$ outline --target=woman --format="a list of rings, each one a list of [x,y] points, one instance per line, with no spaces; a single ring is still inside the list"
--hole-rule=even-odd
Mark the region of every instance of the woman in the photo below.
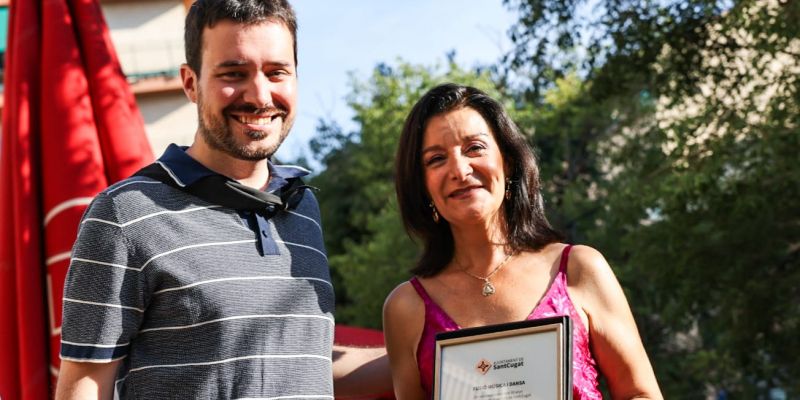
[[[396,395],[399,400],[431,398],[435,333],[443,331],[567,314],[573,319],[573,391],[575,399],[601,399],[597,386],[598,367],[607,380],[613,399],[662,398],[625,297],[610,267],[600,253],[589,247],[564,245],[545,219],[538,170],[533,153],[500,104],[475,88],[445,83],[431,90],[417,102],[406,121],[396,158],[396,188],[402,217],[407,231],[422,240],[424,249],[411,280],[398,286],[389,296],[384,307],[384,329]]]

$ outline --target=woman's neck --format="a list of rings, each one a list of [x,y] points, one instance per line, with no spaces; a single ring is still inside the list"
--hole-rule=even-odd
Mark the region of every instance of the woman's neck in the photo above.
[[[508,248],[505,231],[496,223],[480,226],[465,227],[452,229],[454,241],[454,259],[452,264],[454,268],[468,271],[474,274],[484,276],[492,272],[495,267],[506,259],[512,250]]]

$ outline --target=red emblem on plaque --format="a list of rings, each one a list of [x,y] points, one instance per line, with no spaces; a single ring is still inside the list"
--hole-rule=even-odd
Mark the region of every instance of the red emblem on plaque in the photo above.
[[[489,371],[492,365],[493,364],[489,361],[485,359],[481,359],[475,366],[476,371],[484,375]]]

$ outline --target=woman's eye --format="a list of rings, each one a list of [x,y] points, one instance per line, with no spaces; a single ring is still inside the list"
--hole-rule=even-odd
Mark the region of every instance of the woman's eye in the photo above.
[[[482,145],[478,144],[473,144],[475,145],[472,145],[467,148],[467,152],[472,153],[480,152],[486,149],[486,147]]]
[[[424,164],[427,166],[429,166],[437,163],[444,159],[443,157],[439,156],[433,156],[426,160]]]

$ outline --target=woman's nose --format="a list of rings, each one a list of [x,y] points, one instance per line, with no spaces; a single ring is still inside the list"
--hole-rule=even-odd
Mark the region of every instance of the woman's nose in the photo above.
[[[451,173],[453,177],[459,180],[463,180],[470,176],[473,171],[470,162],[470,160],[462,155],[457,155],[451,158]]]

